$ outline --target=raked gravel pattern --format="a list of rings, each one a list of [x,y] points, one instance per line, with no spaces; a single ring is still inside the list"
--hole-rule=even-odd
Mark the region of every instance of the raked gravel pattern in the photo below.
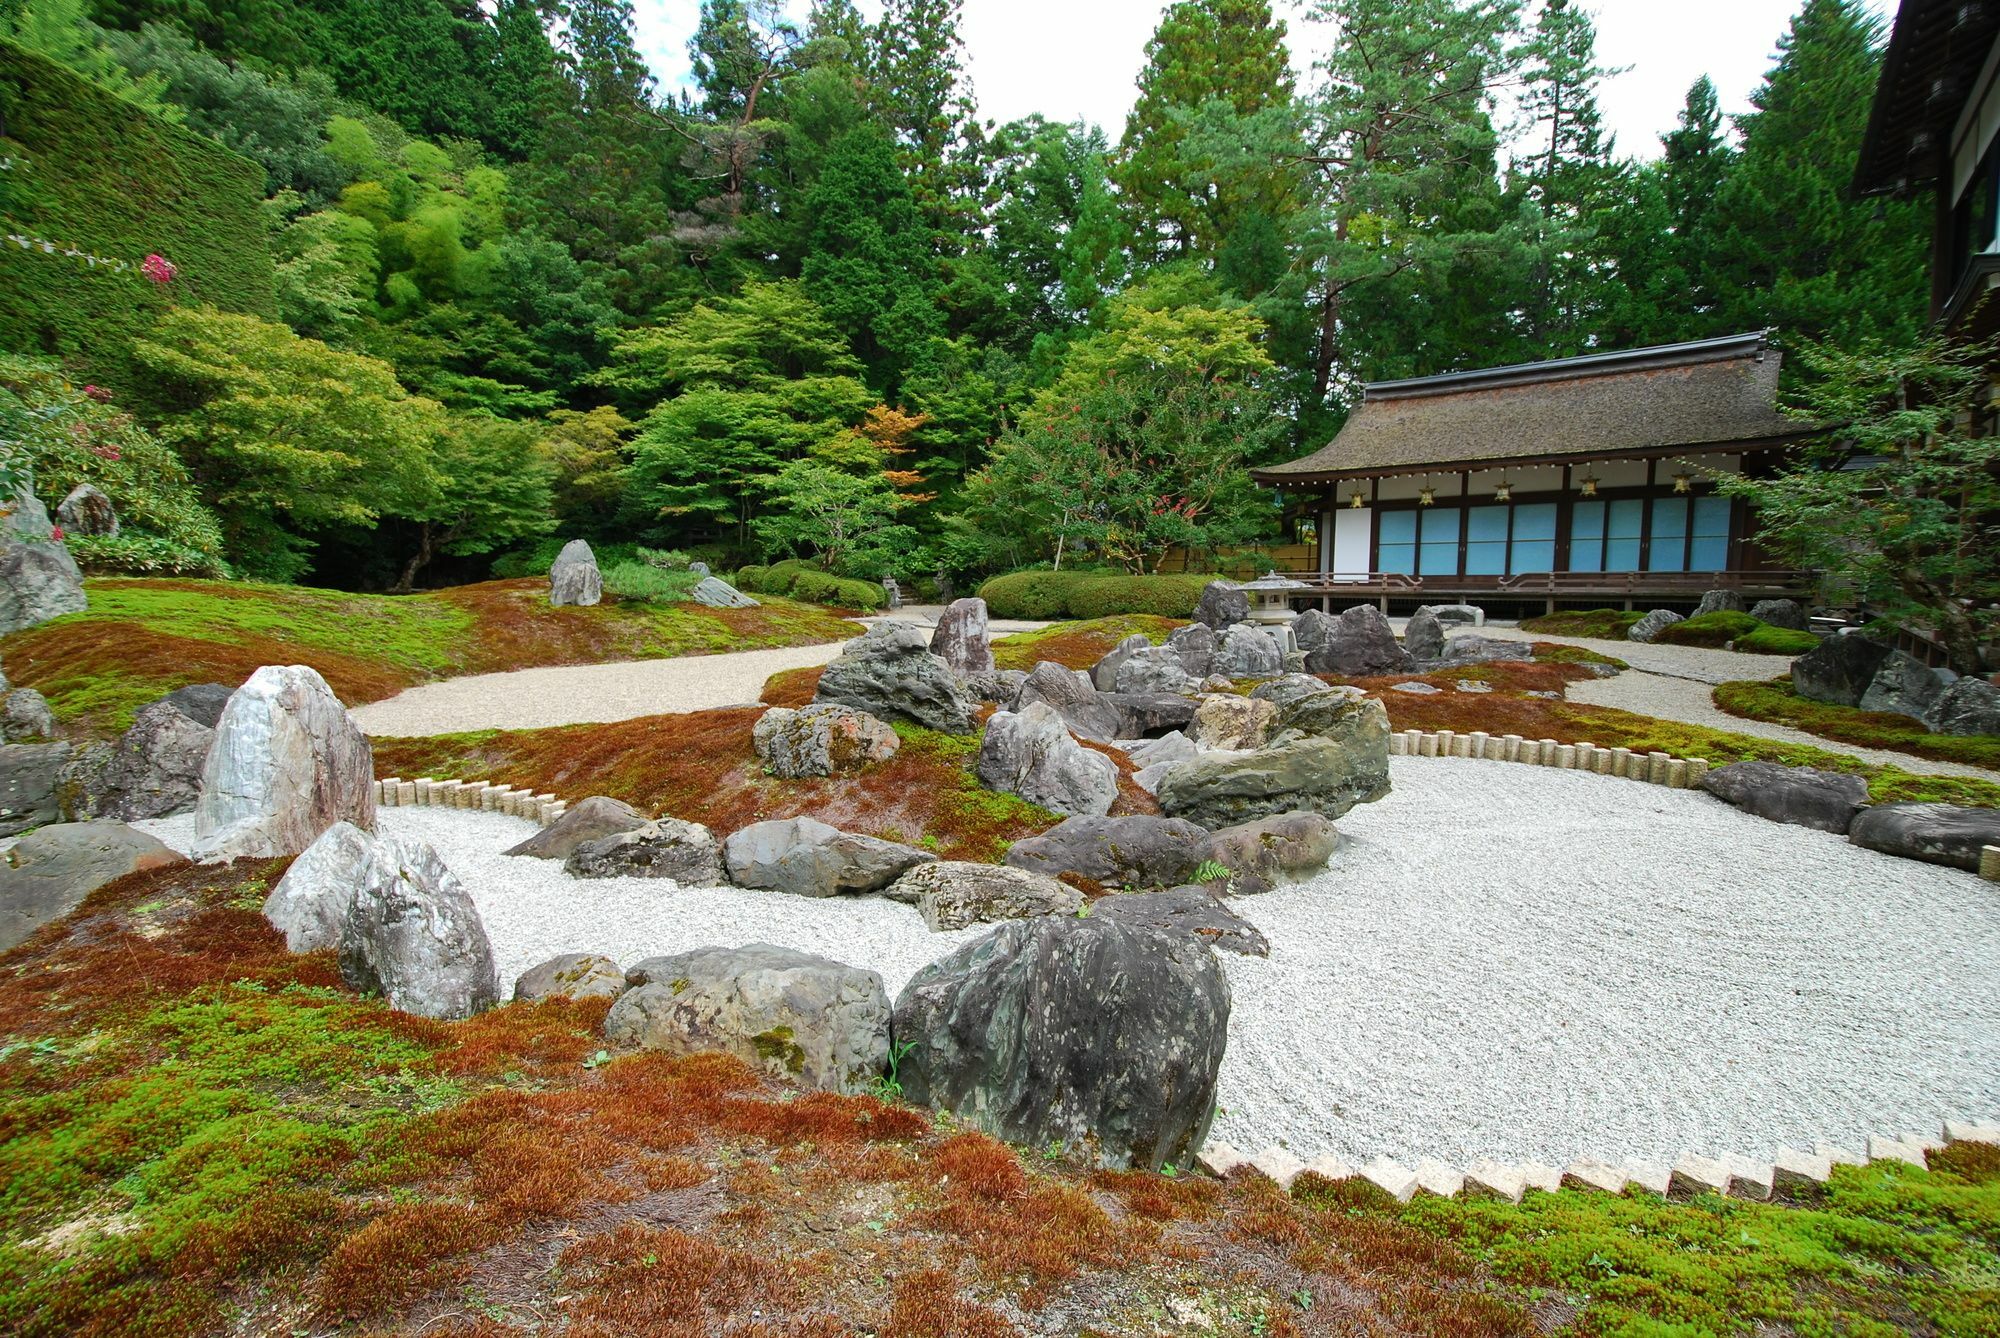
[[[1269,960],[1221,955],[1235,994],[1215,1138],[1252,1150],[1280,1142],[1300,1156],[1546,1162],[1734,1153],[1769,1158],[1781,1145],[1862,1147],[1867,1135],[2000,1115],[2000,893],[1974,875],[1861,850],[1834,836],[1749,817],[1705,795],[1586,774],[1471,760],[1392,758],[1393,794],[1340,820],[1346,841],[1323,876],[1232,905],[1271,939]],[[624,963],[708,944],[778,943],[879,970],[893,995],[917,969],[982,932],[928,933],[915,910],[876,898],[821,900],[638,880],[572,881],[553,863],[498,855],[531,829],[520,819],[454,810],[385,809],[382,829],[432,840],[480,904],[507,988],[520,970],[559,951],[601,951]],[[139,824],[173,845],[186,843],[187,819]]]

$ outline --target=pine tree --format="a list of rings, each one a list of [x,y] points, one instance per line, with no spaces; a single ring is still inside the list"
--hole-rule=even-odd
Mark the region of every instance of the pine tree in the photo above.
[[[980,134],[971,91],[964,77],[963,45],[959,32],[963,0],[885,0],[882,17],[873,30],[868,68],[878,109],[894,135],[913,195],[931,225],[946,237],[960,236],[977,228],[977,197],[980,187]]]
[[[544,28],[539,0],[500,0],[494,15],[495,56],[490,78],[493,97],[491,137],[497,150],[512,158],[526,157],[537,141],[544,118],[554,109],[559,92],[556,71],[556,55]]]

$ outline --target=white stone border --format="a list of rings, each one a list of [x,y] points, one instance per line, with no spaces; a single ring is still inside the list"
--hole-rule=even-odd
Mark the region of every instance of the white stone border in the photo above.
[[[1586,771],[1681,789],[1696,788],[1712,766],[1706,758],[1680,759],[1662,751],[1638,752],[1622,747],[1607,749],[1592,743],[1561,744],[1552,739],[1531,740],[1515,734],[1495,735],[1482,731],[1461,734],[1447,729],[1428,733],[1413,729],[1390,734],[1389,751],[1392,756],[1475,758]]]
[[[1869,1137],[1862,1155],[1822,1143],[1810,1154],[1783,1147],[1770,1163],[1730,1155],[1717,1158],[1688,1156],[1670,1166],[1636,1159],[1616,1165],[1586,1158],[1561,1169],[1534,1163],[1509,1164],[1483,1160],[1463,1170],[1427,1158],[1411,1169],[1383,1157],[1358,1168],[1329,1155],[1305,1163],[1281,1145],[1248,1157],[1227,1143],[1211,1143],[1197,1158],[1200,1168],[1220,1177],[1242,1168],[1264,1175],[1289,1192],[1302,1174],[1311,1173],[1329,1181],[1355,1183],[1395,1202],[1406,1203],[1421,1193],[1443,1198],[1491,1198],[1518,1204],[1529,1190],[1549,1192],[1567,1188],[1617,1194],[1635,1189],[1678,1200],[1705,1193],[1762,1201],[1824,1187],[1836,1166],[1895,1161],[1927,1169],[1925,1154],[1956,1143],[2000,1144],[2000,1123],[1944,1121],[1939,1138],[1917,1132]]]
[[[428,777],[411,780],[390,777],[375,780],[376,800],[378,807],[427,806],[497,812],[535,822],[545,828],[566,812],[567,804],[554,796],[481,781],[437,780]]]

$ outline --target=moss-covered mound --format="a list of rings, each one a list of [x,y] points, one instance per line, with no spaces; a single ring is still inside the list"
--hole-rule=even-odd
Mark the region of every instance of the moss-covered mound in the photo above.
[[[1137,633],[1159,645],[1175,629],[1186,624],[1186,620],[1147,614],[1129,614],[1057,623],[1047,627],[997,638],[992,645],[997,669],[1031,670],[1037,662],[1048,660],[1076,669],[1089,668],[1124,639]]]
[[[1811,650],[1818,644],[1818,638],[1809,632],[1771,626],[1744,612],[1718,611],[1688,618],[1663,629],[1656,639],[1662,643],[1715,648],[1727,647],[1740,652],[1779,655],[1795,657]]]
[[[1646,615],[1642,612],[1605,609],[1578,611],[1563,611],[1522,620],[1519,625],[1522,630],[1541,635],[1547,635],[1626,640],[1629,629]]]
[[[1988,736],[1956,736],[1930,733],[1920,722],[1899,714],[1866,711],[1799,697],[1787,677],[1764,682],[1742,681],[1720,684],[1713,693],[1717,706],[1732,715],[1789,726],[1830,740],[1994,769],[2000,782],[2000,738]]]

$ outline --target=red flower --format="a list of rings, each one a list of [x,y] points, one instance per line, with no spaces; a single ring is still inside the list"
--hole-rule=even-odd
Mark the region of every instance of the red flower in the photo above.
[[[61,542],[65,536],[64,530],[60,525],[52,526],[51,533],[51,540]]]
[[[82,389],[82,393],[87,397],[97,402],[108,403],[112,398],[111,392],[103,387],[93,384],[86,384]]]
[[[177,267],[158,253],[149,253],[141,264],[141,273],[155,284],[163,286],[173,281],[177,275]]]
[[[116,461],[122,458],[122,451],[115,445],[98,445],[92,447],[92,453],[99,457],[108,461]]]

